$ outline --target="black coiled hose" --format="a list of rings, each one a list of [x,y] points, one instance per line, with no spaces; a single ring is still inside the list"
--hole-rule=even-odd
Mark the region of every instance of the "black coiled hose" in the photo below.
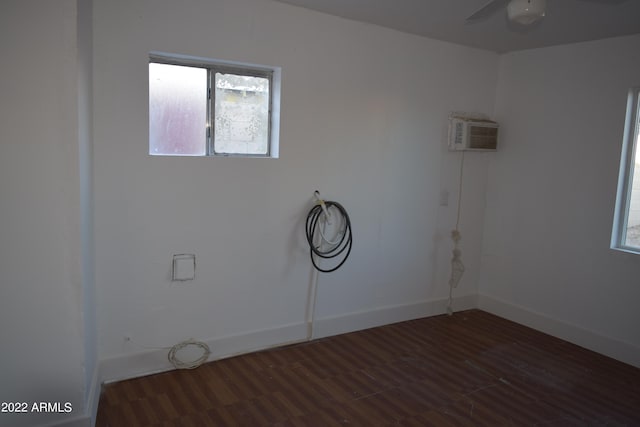
[[[326,221],[325,215],[321,204],[316,205],[309,211],[306,221],[306,236],[310,249],[310,255],[313,266],[320,272],[328,273],[335,271],[343,265],[349,256],[351,251],[353,239],[350,218],[343,206],[336,202],[330,201],[324,201],[327,211],[337,211],[341,217],[340,219],[330,213],[335,221],[341,220],[341,226],[340,237],[334,242],[327,241],[323,235],[324,230],[318,228],[320,220]],[[334,268],[324,269],[318,266],[315,256],[325,259],[331,259],[337,257],[342,254],[342,259]],[[315,245],[313,240],[317,232],[320,233],[321,242],[319,246]],[[323,249],[324,243],[328,243],[327,249]]]

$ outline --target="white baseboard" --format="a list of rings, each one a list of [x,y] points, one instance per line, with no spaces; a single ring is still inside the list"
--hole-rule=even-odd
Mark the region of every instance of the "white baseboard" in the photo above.
[[[203,340],[211,349],[209,361],[221,359],[241,354],[302,341],[306,339],[307,329],[305,322],[276,328],[257,331],[239,335]],[[102,360],[100,364],[100,376],[103,384],[167,371],[175,369],[168,359],[168,349],[155,349]]]
[[[632,344],[613,339],[514,304],[482,294],[471,294],[455,298],[453,305],[454,311],[458,311],[477,308],[570,342],[640,368],[640,348]],[[446,313],[447,299],[443,298],[352,313],[340,316],[316,319],[313,329],[313,339],[321,338],[408,320],[437,315]],[[88,400],[88,420],[95,420],[101,384],[153,374],[174,369],[167,358],[168,350],[163,349],[133,353],[100,361],[100,383],[96,379],[92,385],[92,394]],[[306,341],[310,329],[305,322],[294,324],[237,335],[205,340],[212,352],[209,360],[216,360],[251,352]],[[83,427],[88,424],[69,424],[68,427]]]
[[[93,427],[95,424],[100,396],[101,386],[99,379],[98,369],[95,369],[93,374],[87,399],[85,403],[85,413],[68,419],[47,424],[40,427]]]
[[[640,347],[628,343],[603,336],[594,332],[502,300],[482,294],[471,294],[455,298],[453,304],[454,311],[458,311],[477,308],[570,342],[640,368]],[[86,413],[76,417],[50,425],[50,427],[91,427],[95,424],[102,383],[119,381],[174,369],[167,358],[167,350],[163,349],[130,354],[103,360],[99,364],[99,372],[94,373],[86,405]],[[447,298],[442,298],[360,312],[351,313],[340,316],[316,319],[313,330],[313,338],[321,338],[424,317],[446,314]],[[255,331],[249,333],[206,340],[212,351],[210,361],[269,348],[307,341],[309,329],[305,322],[275,328]]]
[[[548,334],[623,362],[640,368],[640,347],[626,342],[609,338],[592,331],[568,323],[505,301],[485,295],[479,294],[477,308]]]
[[[96,364],[96,368],[93,373],[86,405],[87,409],[87,415],[89,418],[89,426],[94,427],[97,416],[98,408],[101,392],[101,384],[99,374],[99,370]]]
[[[442,314],[446,313],[447,299],[437,299],[410,304],[381,308],[363,312],[351,313],[338,317],[315,319],[313,338],[320,338],[418,318]],[[309,330],[305,322],[275,328],[257,331],[244,334],[204,340],[211,350],[210,361],[274,347],[307,341]],[[168,350],[162,349],[134,353],[102,360],[100,364],[100,376],[102,384],[143,376],[175,369],[167,359]],[[466,295],[454,299],[454,311],[474,308],[478,305],[476,295]]]
[[[354,313],[333,317],[317,319],[314,328],[314,338],[321,338],[370,328],[425,317],[446,314],[448,299],[441,299],[424,301],[416,303],[386,307],[374,310]],[[477,307],[477,295],[467,295],[454,298],[453,305],[454,311],[471,309]]]

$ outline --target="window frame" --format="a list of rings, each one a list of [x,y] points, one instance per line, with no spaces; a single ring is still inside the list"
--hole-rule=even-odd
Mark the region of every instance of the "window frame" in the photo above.
[[[186,157],[239,157],[262,158],[279,158],[279,123],[280,101],[280,68],[218,60],[212,60],[201,58],[151,52],[149,56],[148,64],[155,63],[199,68],[207,70],[207,116],[205,150],[205,155],[183,156]],[[267,126],[267,148],[266,153],[224,153],[215,151],[214,119],[215,109],[215,73],[240,75],[267,79],[269,86],[268,125]],[[158,156],[177,156],[173,154],[153,154],[149,152],[149,155]]]
[[[616,199],[615,212],[612,233],[611,244],[611,248],[622,251],[631,253],[640,254],[640,247],[628,245],[626,242],[627,230],[633,185],[633,181],[634,173],[640,173],[640,170],[635,170],[635,156],[638,149],[638,138],[640,115],[640,86],[629,89],[627,100],[625,121]]]

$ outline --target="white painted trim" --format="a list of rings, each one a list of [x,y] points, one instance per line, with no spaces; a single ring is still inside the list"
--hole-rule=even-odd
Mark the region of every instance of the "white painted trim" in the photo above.
[[[446,313],[447,300],[446,298],[388,307],[362,312],[350,313],[342,316],[320,319],[316,319],[314,327],[316,338],[325,337],[403,321]],[[244,334],[204,340],[211,349],[210,361],[221,359],[260,350],[307,341],[308,324],[303,322],[275,328],[256,331]],[[108,383],[168,371],[174,369],[167,359],[168,349],[155,349],[102,360],[100,364],[100,374],[101,382]],[[454,300],[454,310],[471,309],[477,307],[477,299],[475,295],[460,296]]]
[[[379,309],[361,312],[351,313],[344,315],[326,318],[317,319],[314,328],[314,334],[316,338],[326,337],[370,328],[414,319],[444,314],[447,312],[447,307],[448,299],[442,298],[443,299],[430,300],[409,304],[385,307]],[[477,300],[476,295],[466,295],[454,299],[454,311],[472,309],[477,307]]]
[[[85,413],[68,419],[43,425],[40,427],[93,427],[96,421],[99,402],[101,389],[101,385],[99,379],[98,369],[95,369],[93,374],[88,396],[85,405]]]
[[[455,311],[459,311],[477,308],[578,345],[640,368],[640,347],[622,341],[616,340],[514,304],[482,294],[471,294],[455,298],[453,306]],[[360,312],[355,312],[340,316],[316,319],[314,329],[316,339],[424,317],[446,314],[447,299],[442,298]],[[205,341],[213,351],[209,361],[222,359],[245,353],[307,341],[308,324],[303,322],[275,328],[256,331],[244,334],[211,339]],[[100,361],[100,375],[101,383],[108,383],[168,371],[174,369],[167,359],[168,349],[156,349],[107,359]],[[86,419],[95,420],[100,393],[100,385],[95,380],[92,384],[93,391],[88,403],[91,413]]]
[[[477,308],[548,334],[588,349],[631,365],[640,368],[640,347],[630,343],[614,339],[566,322],[548,316],[509,302],[486,295],[479,294]]]
[[[246,334],[203,340],[211,348],[211,355],[209,361],[217,360],[264,349],[296,343],[306,340],[307,328],[306,324],[302,322],[297,324],[287,325],[281,327],[251,332]],[[102,360],[100,364],[100,376],[103,383],[108,383],[173,370],[174,368],[168,360],[167,356],[169,349],[155,349]]]
[[[611,242],[611,248],[614,249],[632,253],[639,253],[636,247],[623,244],[629,223],[631,212],[630,208],[635,180],[633,174],[636,143],[635,139],[637,134],[638,108],[638,102],[640,95],[640,87],[634,87],[629,90],[628,95],[623,139],[616,196],[615,212]]]
[[[500,299],[481,294],[471,294],[455,298],[453,306],[455,311],[459,311],[477,308],[578,345],[640,368],[640,347],[629,343],[613,339]],[[314,327],[316,339],[419,318],[445,314],[447,306],[447,299],[442,298],[354,313],[339,316],[316,319]],[[213,351],[209,361],[222,359],[245,353],[307,341],[308,323],[301,322],[276,328],[256,331],[250,333],[224,337],[205,341]],[[167,359],[168,349],[158,349],[106,359],[100,362],[100,375],[101,383],[108,383],[168,371],[174,369]],[[100,393],[100,384],[94,379],[88,403],[90,414],[62,423],[56,424],[55,427],[91,427],[95,421]]]
[[[86,411],[89,418],[89,426],[94,427],[97,417],[99,402],[101,394],[101,384],[99,376],[99,370],[96,364],[96,368],[93,373],[88,396],[86,404]]]

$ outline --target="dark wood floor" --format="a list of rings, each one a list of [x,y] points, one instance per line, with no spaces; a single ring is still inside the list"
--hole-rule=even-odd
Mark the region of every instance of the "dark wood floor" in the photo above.
[[[405,322],[277,349],[211,362],[193,370],[173,371],[105,386],[100,400],[97,427],[168,426],[551,426],[640,426],[640,370],[560,340],[478,310],[471,310],[448,316],[439,316]]]

